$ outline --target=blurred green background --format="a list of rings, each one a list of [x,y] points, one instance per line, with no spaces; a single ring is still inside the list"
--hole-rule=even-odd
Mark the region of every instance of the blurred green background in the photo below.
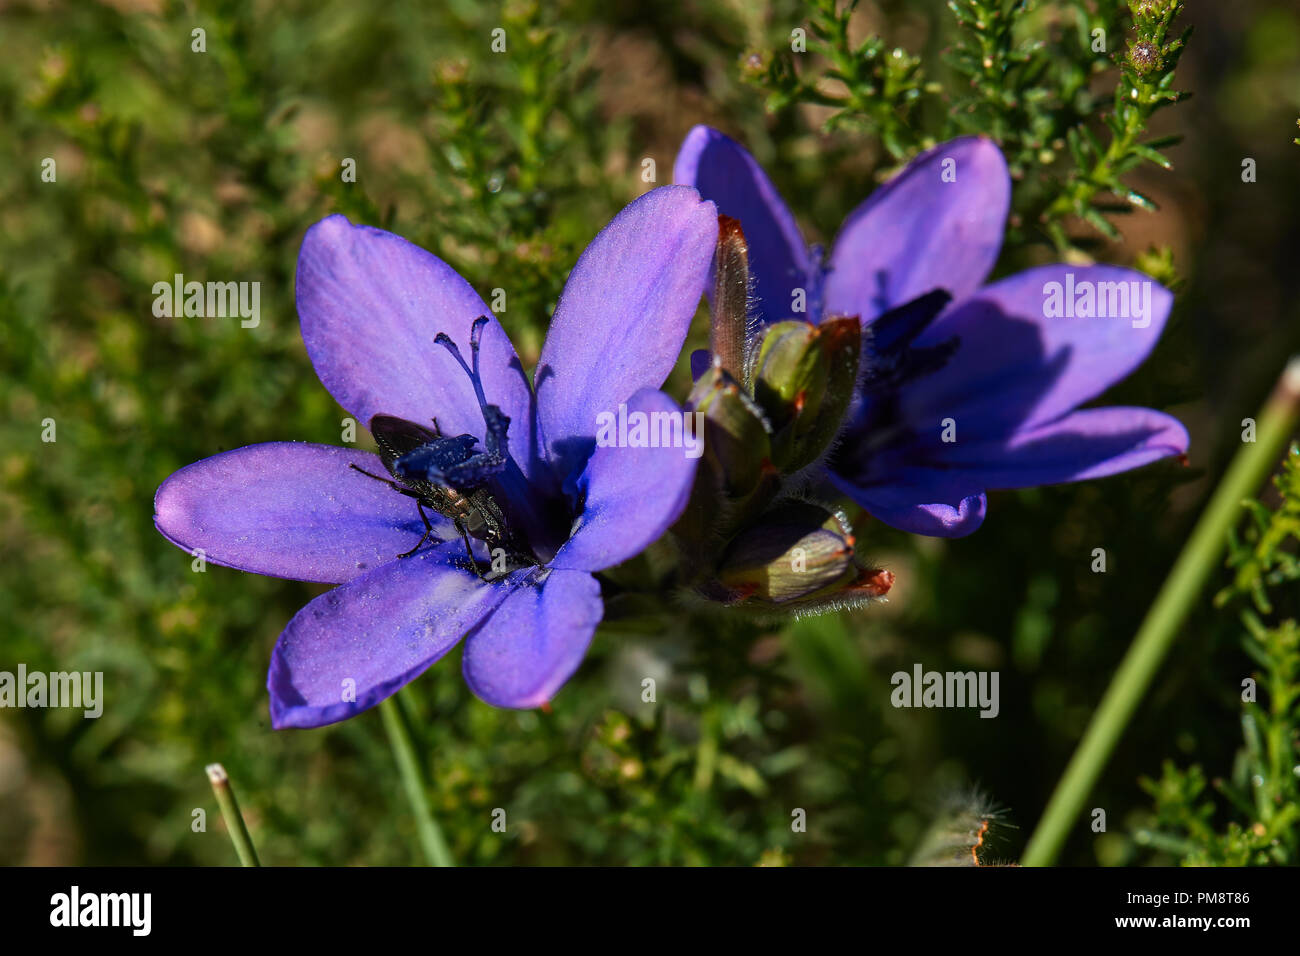
[[[316,380],[300,341],[293,301],[294,260],[305,227],[331,211],[395,230],[448,260],[482,293],[509,291],[504,322],[527,364],[534,363],[555,298],[577,253],[622,205],[646,189],[643,159],[668,183],[676,147],[693,123],[710,122],[743,139],[765,164],[814,240],[826,243],[889,162],[869,134],[821,131],[816,107],[765,113],[763,94],[742,79],[745,52],[782,46],[805,15],[797,2],[414,2],[0,2],[0,670],[103,670],[106,704],[98,721],[68,710],[0,710],[0,864],[231,864],[235,859],[201,768],[219,759],[229,770],[265,864],[402,864],[420,861],[412,820],[377,713],[318,731],[272,732],[264,687],[269,652],[287,619],[322,588],[210,567],[202,575],[152,527],[153,490],[174,469],[227,448],[286,438],[339,444],[343,413]],[[1191,9],[1195,32],[1177,78],[1196,97],[1158,116],[1156,132],[1185,134],[1170,173],[1144,166],[1130,180],[1162,208],[1122,219],[1125,240],[1097,254],[1126,264],[1152,245],[1168,247],[1181,280],[1175,317],[1154,358],[1106,399],[1173,409],[1193,433],[1190,469],[1168,463],[1102,482],[992,495],[984,528],[959,542],[910,537],[869,522],[859,529],[868,555],[898,575],[889,604],[761,632],[682,614],[681,625],[658,635],[602,629],[587,661],[547,713],[494,711],[466,691],[453,653],[404,694],[437,816],[460,863],[905,863],[939,806],[976,785],[1007,810],[995,854],[1014,860],[1197,511],[1300,335],[1300,146],[1300,14],[1292,2],[1246,0]],[[1088,804],[1108,808],[1108,834],[1077,828],[1064,860],[1087,865],[1161,861],[1126,835],[1151,815],[1138,781],[1168,757],[1224,773],[1240,743],[1238,681],[1248,671],[1232,616],[1213,613],[1206,595]],[[928,669],[1001,671],[1001,715],[892,709],[888,676],[919,661]],[[151,286],[180,272],[188,279],[261,282],[261,325],[244,330],[236,319],[156,319]],[[953,25],[941,2],[864,2],[854,24],[937,62]],[[1006,249],[1002,273],[1051,255],[1040,243]],[[658,676],[658,705],[639,702],[640,677]],[[1108,573],[1090,571],[1095,547],[1107,549]],[[340,181],[342,159],[356,159],[357,183]],[[1258,182],[1241,182],[1244,157],[1257,160]],[[490,829],[495,807],[507,809],[507,834]],[[506,29],[507,52],[491,52],[491,30]],[[793,809],[807,811],[807,833],[791,832]],[[41,181],[44,158],[56,160],[57,182]],[[41,442],[45,418],[56,420],[57,442]],[[197,807],[209,814],[205,833],[190,828]],[[191,51],[195,28],[205,30],[206,53]]]

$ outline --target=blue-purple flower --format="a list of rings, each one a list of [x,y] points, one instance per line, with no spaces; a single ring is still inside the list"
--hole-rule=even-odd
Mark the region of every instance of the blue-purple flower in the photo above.
[[[191,464],[169,477],[157,491],[155,524],[168,539],[187,551],[202,549],[208,561],[254,573],[341,585],[312,600],[288,623],[275,648],[267,680],[274,727],[314,727],[345,719],[396,692],[465,638],[463,676],[478,697],[496,706],[526,708],[545,704],[580,664],[604,610],[596,574],[637,554],[667,530],[686,505],[696,462],[674,449],[596,446],[597,417],[626,403],[630,412],[678,412],[678,405],[658,389],[674,365],[705,284],[717,232],[716,210],[692,189],[674,186],[653,190],[626,207],[589,245],[567,279],[531,385],[509,340],[478,294],[448,264],[396,235],[330,215],[307,231],[297,264],[296,298],[305,346],[322,383],[349,413],[364,424],[386,415],[460,437],[454,450],[470,452],[494,443],[486,418],[508,419],[504,445],[507,461],[474,473],[509,523],[513,552],[506,573],[485,576],[448,517],[431,514],[432,542],[402,558],[427,532],[415,499],[361,472],[387,478],[384,461],[364,451],[296,442],[253,444]]]
[[[793,217],[767,176],[746,149],[716,130],[700,126],[689,132],[675,163],[675,182],[695,187],[744,228],[753,280],[752,318],[760,325],[794,317],[817,323],[825,316],[858,316],[864,327],[862,370],[855,401],[826,465],[833,484],[876,517],[899,529],[928,535],[959,536],[973,532],[984,519],[987,490],[1027,487],[1110,475],[1187,451],[1188,435],[1180,422],[1155,410],[1133,407],[1079,408],[1135,369],[1155,346],[1172,305],[1172,294],[1145,275],[1115,266],[1055,264],[1034,268],[985,285],[999,253],[1010,202],[1010,179],[1002,153],[992,141],[979,137],[958,138],[923,153],[849,215],[825,263],[807,246]]]

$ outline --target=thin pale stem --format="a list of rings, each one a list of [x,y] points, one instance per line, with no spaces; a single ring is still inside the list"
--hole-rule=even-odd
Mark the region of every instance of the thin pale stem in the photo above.
[[[205,768],[227,828],[242,866],[249,867],[260,866],[256,851],[241,813],[227,774],[221,763],[213,763]]]
[[[389,697],[380,703],[379,708],[405,790],[415,817],[418,837],[428,864],[432,866],[454,866],[450,850],[433,816],[419,768],[418,760],[403,718],[394,697]]]
[[[1172,644],[1184,619],[1201,597],[1211,573],[1218,568],[1229,531],[1239,516],[1242,500],[1253,494],[1274,468],[1300,417],[1300,357],[1292,358],[1258,419],[1255,443],[1244,443],[1218,486],[1139,629],[1108,688],[1026,848],[1021,864],[1027,866],[1051,865],[1058,856],[1072,826]]]

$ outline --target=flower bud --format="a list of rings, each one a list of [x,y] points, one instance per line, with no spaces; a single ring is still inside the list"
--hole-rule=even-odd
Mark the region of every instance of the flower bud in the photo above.
[[[715,361],[696,383],[687,402],[688,410],[703,413],[703,453],[688,506],[675,529],[679,536],[697,544],[727,538],[746,520],[764,507],[775,491],[778,477],[771,463],[770,427],[759,408],[735,380]]]
[[[1163,64],[1161,52],[1155,44],[1145,41],[1138,41],[1129,47],[1127,57],[1129,62],[1139,75],[1145,75],[1159,70]]]
[[[719,215],[719,236],[714,259],[714,289],[710,330],[710,352],[723,370],[739,381],[744,379],[748,361],[749,303],[750,281],[748,247],[739,220],[723,215]]]
[[[716,363],[697,381],[688,400],[689,409],[704,414],[704,456],[708,464],[715,466],[721,488],[728,497],[739,498],[748,495],[758,484],[771,456],[770,428],[761,411],[730,374]]]
[[[861,339],[860,323],[856,317],[829,318],[817,325],[799,321],[784,321],[769,326],[759,347],[753,370],[753,394],[772,426],[772,460],[783,472],[792,473],[814,461],[824,452],[840,426],[841,420],[851,400],[858,368]]]
[[[854,538],[843,516],[807,501],[786,501],[774,507],[732,541],[722,559],[716,581],[730,603],[752,602],[778,605],[802,599],[855,581],[860,573],[854,559]]]

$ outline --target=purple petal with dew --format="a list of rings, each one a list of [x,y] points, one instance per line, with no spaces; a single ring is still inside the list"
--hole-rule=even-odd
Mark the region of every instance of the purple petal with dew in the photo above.
[[[889,182],[879,188],[848,217],[834,245],[824,289],[825,314],[859,315],[865,323],[885,311],[940,287],[959,300],[978,290],[997,260],[1010,202],[1010,180],[1003,154],[991,140],[979,137],[962,137],[939,145],[917,157]]]
[[[444,655],[467,631],[493,612],[513,592],[513,581],[485,583],[469,570],[462,543],[457,540],[384,565],[314,599],[294,616],[282,634],[273,653],[267,681],[273,727],[316,727],[344,720],[390,696]]]
[[[349,467],[351,463],[383,477],[387,474],[377,456],[352,449],[298,442],[277,442],[236,448],[181,468],[162,483],[155,496],[155,525],[166,538],[187,552],[203,549],[205,561],[254,573],[299,580],[332,583],[344,583],[414,547],[425,531],[414,501]],[[435,513],[429,516],[440,541],[457,535],[451,523]]]
[[[484,622],[467,638],[463,659],[464,677],[475,694],[488,703],[498,707],[531,708],[547,703],[580,665],[604,611],[598,581],[586,572],[555,569],[528,574],[528,583],[520,583]]]

